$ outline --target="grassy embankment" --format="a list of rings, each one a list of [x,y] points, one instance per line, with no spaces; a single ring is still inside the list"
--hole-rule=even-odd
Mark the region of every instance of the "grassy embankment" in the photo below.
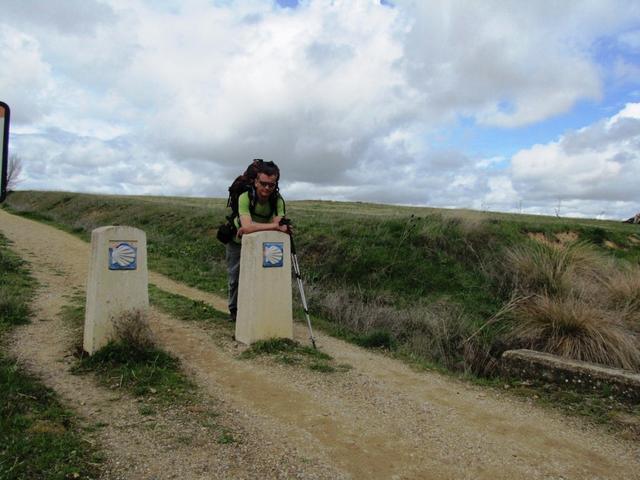
[[[528,347],[638,370],[640,363],[637,336],[640,323],[640,233],[637,226],[615,222],[349,203],[288,201],[288,214],[295,221],[298,252],[314,320],[327,330],[365,346],[387,348],[400,356],[441,368],[482,375],[493,375],[497,357],[505,348]],[[225,295],[224,247],[215,240],[215,229],[224,216],[224,199],[98,196],[56,192],[16,192],[7,199],[11,211],[60,225],[88,240],[91,229],[108,224],[128,224],[147,231],[150,267],[195,287]]]
[[[5,238],[0,234],[0,479],[35,479],[96,478],[98,470],[99,453],[87,443],[83,441],[82,430],[72,412],[62,405],[53,391],[47,388],[36,378],[24,371],[6,352],[6,338],[12,327],[29,322],[29,305],[36,284],[30,276],[26,264],[9,250]]]

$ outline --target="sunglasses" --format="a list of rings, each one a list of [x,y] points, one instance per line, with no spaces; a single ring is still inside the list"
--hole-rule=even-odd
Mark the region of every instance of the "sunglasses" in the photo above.
[[[263,187],[267,189],[275,189],[275,188],[277,184],[276,182],[266,182],[259,180],[258,179],[258,183]]]

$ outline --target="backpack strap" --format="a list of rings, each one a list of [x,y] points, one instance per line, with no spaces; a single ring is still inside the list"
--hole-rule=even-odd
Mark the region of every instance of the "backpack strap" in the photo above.
[[[256,214],[255,212],[255,208],[257,201],[257,197],[254,186],[252,184],[247,190],[249,198],[249,208],[250,212],[252,215]]]
[[[277,207],[279,199],[280,200],[282,200],[283,206],[283,215],[281,216],[286,216],[286,205],[284,199],[280,196],[279,192],[275,191],[276,192],[273,192],[269,199],[269,201],[271,209],[272,216],[277,216],[278,211]]]

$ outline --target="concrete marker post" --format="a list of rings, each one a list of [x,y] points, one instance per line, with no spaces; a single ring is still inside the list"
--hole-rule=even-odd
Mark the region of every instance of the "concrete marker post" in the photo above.
[[[114,322],[125,313],[135,311],[147,312],[149,305],[146,235],[144,231],[132,227],[122,226],[108,226],[98,228],[92,231],[91,254],[87,287],[83,348],[90,356],[114,338]]]
[[[238,300],[238,308],[235,335],[236,340],[248,345],[260,340],[275,338],[284,338],[293,339],[292,294],[291,283],[291,261],[289,235],[278,231],[266,231],[243,235],[242,240]]]

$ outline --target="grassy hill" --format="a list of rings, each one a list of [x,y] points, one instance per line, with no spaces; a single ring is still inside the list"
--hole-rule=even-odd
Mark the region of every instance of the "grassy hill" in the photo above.
[[[491,375],[496,358],[505,348],[530,347],[578,358],[640,370],[640,352],[637,335],[640,330],[640,227],[619,222],[368,204],[319,201],[288,201],[287,214],[294,222],[298,254],[312,313],[325,329],[366,346],[381,347],[453,370]],[[216,241],[214,232],[225,216],[225,200],[169,197],[105,196],[59,192],[14,192],[8,198],[4,208],[31,218],[54,223],[88,240],[92,229],[106,225],[131,225],[147,232],[150,267],[186,284],[223,295],[227,292],[223,245]]]

